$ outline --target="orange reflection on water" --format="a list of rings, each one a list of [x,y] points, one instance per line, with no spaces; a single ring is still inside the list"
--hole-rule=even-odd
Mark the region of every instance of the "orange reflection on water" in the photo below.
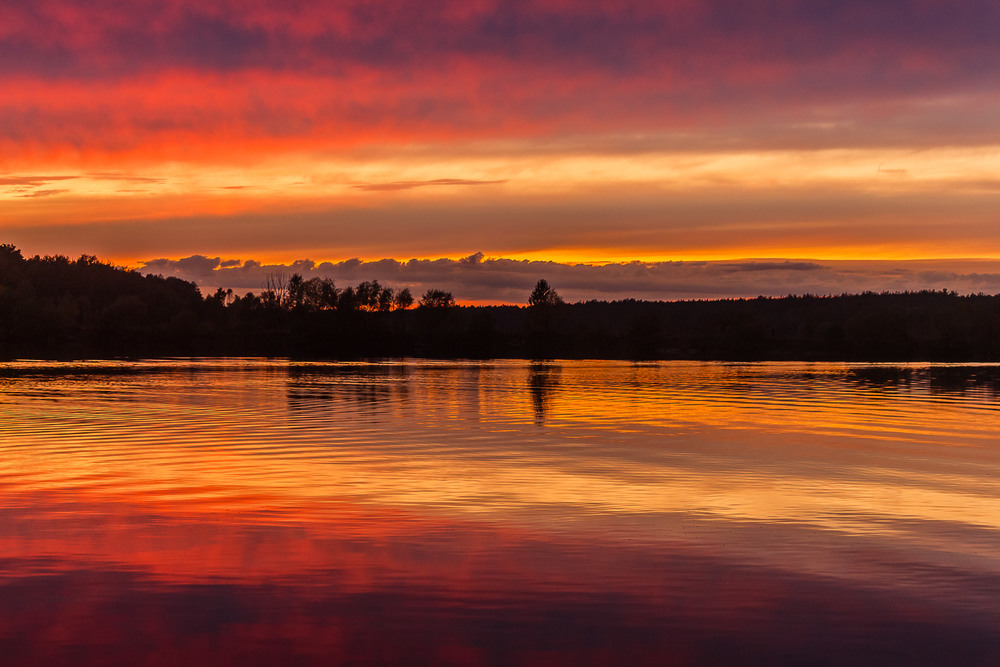
[[[737,521],[800,521],[850,533],[896,530],[866,518],[886,500],[891,518],[948,521],[1000,528],[1000,501],[993,475],[1000,461],[992,445],[999,414],[985,386],[958,395],[932,391],[924,382],[902,387],[861,386],[854,370],[838,365],[568,364],[299,365],[245,364],[123,375],[34,376],[8,381],[3,450],[7,483],[26,491],[67,487],[217,511],[318,507],[341,500],[467,517],[517,518],[518,522],[569,525],[588,521],[595,516],[695,512]]]
[[[999,424],[995,367],[856,367],[833,364],[450,363],[304,364],[260,360],[174,361],[142,363],[8,364],[0,381],[0,512],[0,583],[12,605],[30,606],[28,590],[58,590],[64,647],[83,644],[103,634],[76,621],[79,613],[108,619],[107,601],[136,598],[135,622],[157,627],[154,643],[182,635],[185,655],[197,643],[174,615],[204,604],[228,620],[249,612],[255,618],[212,623],[216,659],[248,658],[237,637],[273,660],[297,636],[306,658],[358,658],[379,647],[352,645],[352,633],[385,643],[386,661],[412,650],[443,660],[487,662],[506,641],[517,660],[569,664],[591,655],[615,664],[615,641],[639,664],[664,655],[721,665],[736,654],[712,653],[717,637],[765,651],[843,651],[872,640],[877,623],[919,624],[943,646],[992,647],[1000,606],[990,592],[1000,580],[998,458],[990,436]],[[56,658],[11,638],[23,635],[54,642],[54,628],[22,611],[0,612],[0,646],[27,651],[37,663]],[[382,626],[365,631],[357,617]]]

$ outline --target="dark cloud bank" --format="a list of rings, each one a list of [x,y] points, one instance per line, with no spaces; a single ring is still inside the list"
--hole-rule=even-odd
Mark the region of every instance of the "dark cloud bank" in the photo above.
[[[418,294],[429,287],[450,290],[460,302],[524,303],[534,283],[542,277],[549,281],[567,301],[637,299],[664,300],[726,298],[804,294],[825,295],[874,291],[954,290],[960,293],[1000,293],[1000,261],[967,260],[943,261],[815,261],[781,260],[634,262],[593,265],[490,258],[478,253],[462,259],[411,260],[403,262],[391,259],[368,261],[353,259],[333,263],[298,260],[290,264],[265,265],[255,261],[197,255],[177,260],[155,259],[141,265],[141,273],[174,276],[195,282],[206,292],[222,286],[239,292],[260,291],[270,277],[286,278],[296,272],[306,278],[329,277],[342,286],[372,279],[397,288],[406,286]]]
[[[166,128],[189,134],[231,133],[243,123],[250,134],[322,136],[322,129],[407,127],[431,137],[476,127],[492,127],[490,135],[507,134],[502,124],[543,133],[555,128],[633,133],[672,128],[687,136],[696,128],[755,127],[748,137],[721,137],[719,141],[795,145],[963,145],[997,138],[994,98],[1000,79],[1000,40],[996,39],[1000,8],[996,0],[902,0],[878,3],[867,0],[752,2],[737,0],[661,3],[632,0],[569,3],[520,0],[490,3],[443,0],[433,3],[374,0],[290,4],[284,0],[138,3],[119,0],[40,0],[5,4],[0,36],[0,78],[82,83],[152,81],[181,72],[226,80],[241,76],[292,74],[306,76],[333,96],[314,90],[313,115],[287,100],[254,94],[246,105],[239,96],[211,112],[208,98],[164,109],[91,106],[0,105],[0,127],[9,138],[77,145],[86,131],[110,146],[109,125],[120,125],[122,146]],[[802,122],[833,125],[829,130],[796,127]],[[364,72],[357,84],[349,77]]]

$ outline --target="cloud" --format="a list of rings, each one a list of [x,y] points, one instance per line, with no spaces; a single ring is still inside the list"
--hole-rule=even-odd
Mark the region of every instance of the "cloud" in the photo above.
[[[200,283],[207,278],[212,276],[214,271],[222,264],[220,257],[210,258],[203,255],[196,255],[176,260],[171,260],[163,258],[151,260],[145,263],[141,269],[144,273],[153,273],[161,275],[180,277]]]
[[[438,179],[418,181],[400,181],[384,183],[377,183],[357,184],[352,186],[352,188],[369,191],[386,191],[403,190],[431,186],[459,186],[500,184],[508,182],[506,179],[500,180],[477,180],[446,178]]]
[[[213,257],[253,257],[287,261],[298,256],[316,259],[465,256],[470,248],[481,248],[488,256],[568,259],[584,262],[630,259],[718,259],[769,258],[991,257],[1000,245],[1000,228],[996,222],[1000,190],[967,189],[954,182],[923,182],[904,189],[878,192],[864,186],[875,178],[873,165],[854,188],[842,183],[821,183],[807,187],[793,185],[658,187],[641,184],[606,184],[525,193],[514,188],[457,188],[445,197],[383,197],[376,193],[369,198],[295,206],[279,199],[256,197],[234,202],[226,198],[211,201],[195,192],[189,198],[104,198],[92,203],[79,197],[48,198],[45,208],[34,214],[28,204],[43,200],[11,200],[4,208],[4,238],[33,253],[94,254],[125,263],[153,257],[184,257],[200,253]],[[18,204],[27,213],[17,220]]]
[[[66,189],[39,189],[14,195],[17,197],[24,198],[39,198],[56,196],[70,191]]]
[[[332,278],[341,287],[370,279],[396,287],[408,287],[417,294],[431,288],[447,289],[463,302],[524,303],[535,281],[544,277],[570,302],[594,299],[609,300],[632,298],[659,300],[775,296],[802,294],[824,295],[870,291],[954,290],[963,293],[1000,292],[1000,261],[807,261],[765,261],[723,262],[699,261],[611,263],[592,265],[486,257],[480,252],[461,259],[361,260],[316,263],[305,259],[288,264],[262,264],[251,260],[240,265],[198,255],[179,260],[156,259],[141,266],[142,273],[173,275],[194,281],[209,291],[221,286],[241,291],[259,291],[272,276],[289,276],[296,272],[308,279],[314,277]]]
[[[161,158],[232,154],[232,150],[326,149],[375,144],[405,145],[468,138],[533,138],[600,133],[630,137],[668,132],[718,142],[858,145],[863,142],[975,143],[999,135],[995,124],[1000,48],[992,29],[1000,20],[1000,8],[990,0],[967,0],[960,11],[940,0],[911,0],[887,5],[855,0],[834,3],[772,2],[764,6],[731,0],[706,0],[694,3],[502,2],[468,7],[458,0],[435,3],[360,0],[296,7],[275,0],[205,3],[183,0],[147,5],[117,1],[42,0],[5,6],[0,38],[1,75],[0,130],[6,154],[36,155],[43,148],[114,154],[150,152]],[[84,14],[88,30],[78,29]]]
[[[50,183],[77,178],[76,176],[6,176],[0,178],[0,186],[10,186],[39,187]]]
[[[199,2],[183,0],[141,5],[119,1],[39,0],[5,8],[6,31],[0,30],[0,54],[21,57],[4,59],[15,73],[48,76],[123,75],[146,69],[191,68],[226,72],[253,69],[330,71],[331,65],[422,71],[431,66],[452,65],[455,59],[541,64],[550,63],[562,69],[598,69],[618,77],[653,71],[661,74],[664,57],[688,55],[691,79],[716,69],[736,71],[757,84],[774,78],[777,73],[839,63],[841,67],[879,57],[880,67],[841,72],[857,83],[892,81],[901,73],[936,71],[943,75],[957,62],[982,74],[991,69],[983,58],[997,47],[992,29],[1000,16],[995,4],[986,0],[966,0],[959,11],[943,0],[910,0],[879,6],[863,0],[842,0],[836,3],[773,2],[763,6],[731,0],[705,0],[694,3],[655,3],[627,0],[614,3],[513,1],[468,7],[466,0],[445,0],[432,4],[391,0],[344,0],[333,5],[304,4],[292,10],[281,0]],[[88,30],[79,30],[80,14],[86,11]],[[914,84],[912,78],[894,81],[895,86]],[[906,57],[914,53],[933,54],[924,59]],[[816,90],[832,82],[818,80]],[[769,63],[780,67],[758,68]]]
[[[822,265],[814,262],[795,262],[787,261],[781,262],[749,262],[729,264],[720,264],[720,270],[731,272],[762,271],[813,271],[823,269]]]
[[[166,179],[162,178],[142,176],[117,172],[91,172],[86,174],[87,178],[100,181],[122,181],[132,183],[138,183],[161,184],[165,183]]]
[[[40,198],[51,197],[72,191],[68,189],[45,188],[44,186],[69,181],[79,181],[83,179],[95,181],[119,181],[129,183],[165,183],[164,179],[145,177],[114,173],[103,173],[99,172],[76,175],[13,175],[0,176],[0,187],[6,186],[12,196],[20,198]],[[146,190],[130,189],[119,189],[118,192],[143,192]]]
[[[654,256],[781,257],[903,255],[914,247],[997,253],[995,161],[987,159],[1000,143],[1000,44],[995,35],[1000,6],[994,1],[908,0],[893,3],[709,0],[679,2],[524,0],[498,2],[365,0],[290,5],[284,0],[168,0],[151,4],[112,0],[8,2],[0,12],[0,162],[5,232],[46,252],[74,248],[124,258],[192,255],[295,257],[457,256],[478,247],[496,255],[537,256],[546,250],[602,258]],[[958,146],[970,152],[932,165],[911,157],[916,148]],[[39,174],[63,174],[70,168],[82,174],[69,198]],[[773,267],[731,272],[814,276],[819,270]],[[850,146],[864,148],[866,164],[836,163]],[[581,158],[575,169],[565,169],[567,155]],[[769,163],[766,158],[787,150],[794,155]],[[144,184],[168,185],[139,194]]]

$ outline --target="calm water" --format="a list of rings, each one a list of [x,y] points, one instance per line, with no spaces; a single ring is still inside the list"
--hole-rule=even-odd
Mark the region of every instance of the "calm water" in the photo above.
[[[1000,371],[998,367],[576,362],[314,364],[259,360],[174,360],[142,363],[0,363],[0,655],[4,664],[242,665],[315,663],[502,664],[997,664],[1000,654]]]

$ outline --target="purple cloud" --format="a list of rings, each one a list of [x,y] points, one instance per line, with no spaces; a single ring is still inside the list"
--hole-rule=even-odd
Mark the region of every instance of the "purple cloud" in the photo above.
[[[414,259],[403,262],[391,259],[364,261],[357,259],[317,264],[307,259],[287,264],[264,265],[253,261],[233,266],[200,255],[179,260],[152,260],[141,267],[141,272],[174,275],[194,281],[209,291],[221,286],[241,291],[259,291],[274,275],[332,278],[340,287],[373,279],[394,287],[408,287],[416,293],[432,288],[448,289],[461,301],[524,303],[535,281],[544,277],[567,301],[604,300],[631,298],[658,300],[776,296],[799,294],[827,295],[871,291],[955,290],[961,293],[1000,293],[1000,261],[914,261],[904,262],[872,261],[709,261],[637,262],[590,265],[484,257],[480,252],[461,259]]]

